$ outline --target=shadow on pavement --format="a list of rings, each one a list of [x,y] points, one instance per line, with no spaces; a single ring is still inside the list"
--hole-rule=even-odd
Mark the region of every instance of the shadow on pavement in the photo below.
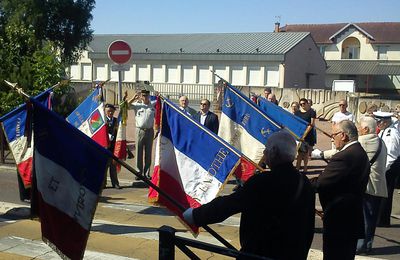
[[[393,255],[400,254],[400,247],[398,246],[389,246],[385,247],[373,248],[371,252],[367,255]]]
[[[101,224],[99,225],[93,226],[90,231],[94,231],[106,233],[115,235],[131,233],[142,233],[153,232],[157,232],[158,228],[151,227],[135,226],[120,225],[106,224]],[[177,232],[184,232],[187,230],[183,229],[181,230],[177,230]]]
[[[1,215],[0,216],[0,217],[9,220],[15,220],[30,219],[31,217],[30,207],[17,207],[9,210],[5,213]]]
[[[128,188],[148,188],[148,185],[145,183],[141,181],[137,181],[131,184],[133,185],[130,186],[126,186],[127,189]],[[125,188],[125,186],[120,186],[124,188]]]
[[[109,202],[110,203],[114,203],[111,201],[117,201],[126,200],[126,198],[109,197],[106,196],[100,196],[99,198],[99,202],[105,203]]]

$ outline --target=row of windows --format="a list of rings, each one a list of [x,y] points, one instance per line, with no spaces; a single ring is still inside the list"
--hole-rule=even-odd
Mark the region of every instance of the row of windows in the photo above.
[[[279,70],[278,65],[274,66],[251,66],[247,67],[243,66],[210,66],[202,65],[198,66],[190,65],[156,65],[138,64],[135,66],[130,66],[129,71],[122,72],[122,80],[128,82],[134,82],[137,80],[144,80],[156,83],[176,83],[199,84],[212,84],[218,82],[219,78],[213,76],[211,70],[214,70],[217,74],[233,84],[238,85],[265,86],[278,86],[279,80]],[[93,66],[93,78],[96,80],[104,80],[109,78],[113,81],[118,81],[118,72],[111,70],[111,66],[103,64],[98,64]],[[71,65],[71,78],[77,80],[92,80],[92,68],[91,64]]]

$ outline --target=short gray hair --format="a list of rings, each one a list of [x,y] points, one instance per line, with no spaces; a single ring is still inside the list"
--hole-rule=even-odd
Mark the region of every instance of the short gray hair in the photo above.
[[[369,116],[365,116],[360,119],[360,124],[361,128],[363,128],[367,127],[369,129],[368,133],[370,134],[372,133],[376,133],[377,125],[376,121],[373,117]]]
[[[344,133],[348,135],[350,141],[354,141],[358,140],[358,133],[356,125],[351,121],[349,120],[344,120],[338,123],[337,124],[339,129]]]
[[[270,135],[266,143],[266,152],[267,160],[269,163],[269,167],[273,166],[282,164],[287,163],[292,163],[295,158],[297,152],[296,149],[296,143],[294,137],[285,131],[280,131],[274,133]]]

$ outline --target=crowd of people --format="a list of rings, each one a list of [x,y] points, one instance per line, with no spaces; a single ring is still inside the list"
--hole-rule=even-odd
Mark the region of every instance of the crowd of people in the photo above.
[[[371,253],[376,226],[387,227],[391,225],[390,220],[394,188],[399,185],[400,163],[400,144],[399,123],[392,120],[393,113],[371,111],[356,123],[355,117],[348,109],[347,100],[340,100],[338,105],[339,111],[332,116],[332,149],[324,151],[313,148],[317,142],[315,127],[305,136],[301,145],[297,145],[293,137],[284,131],[272,134],[266,143],[262,165],[268,166],[270,170],[269,174],[256,174],[230,195],[219,197],[208,203],[194,209],[190,208],[184,212],[184,217],[187,222],[198,226],[220,222],[234,214],[241,212],[240,240],[243,252],[251,253],[278,259],[306,259],[314,235],[315,207],[315,193],[318,193],[323,211],[323,247],[324,259],[354,259],[355,254]],[[136,167],[143,176],[150,178],[150,170],[154,131],[155,102],[149,100],[149,91],[144,90],[129,100],[136,117]],[[210,111],[211,102],[206,99],[201,99],[199,111],[192,109],[187,96],[182,95],[179,99],[179,108],[214,133],[218,133],[219,123],[217,115]],[[291,103],[290,111],[314,127],[317,115],[312,106],[312,100],[303,98]],[[303,161],[303,172],[307,172],[309,158],[329,160],[327,166],[319,176],[310,179],[299,172]],[[278,105],[277,97],[266,87],[263,98]],[[119,188],[118,180],[109,168],[113,187]],[[110,128],[116,129],[110,122]]]

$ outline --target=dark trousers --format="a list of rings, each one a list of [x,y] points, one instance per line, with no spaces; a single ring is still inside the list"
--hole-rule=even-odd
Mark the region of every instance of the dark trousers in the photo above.
[[[378,225],[381,226],[390,226],[390,220],[391,216],[392,208],[393,195],[397,179],[399,178],[400,174],[400,158],[397,158],[386,173],[386,178],[388,194],[388,198],[384,198],[382,201],[380,209],[380,213]]]
[[[381,197],[365,194],[363,201],[363,207],[365,226],[365,239],[358,239],[357,249],[359,250],[368,249],[372,249],[373,240],[375,233],[378,218],[379,214],[380,205],[383,198]]]
[[[111,161],[109,168],[109,173],[111,181],[113,187],[118,186],[119,186],[119,181],[117,175],[117,169],[116,164]]]
[[[323,260],[354,260],[355,256],[357,244],[357,238],[348,234],[329,234],[323,233]]]

